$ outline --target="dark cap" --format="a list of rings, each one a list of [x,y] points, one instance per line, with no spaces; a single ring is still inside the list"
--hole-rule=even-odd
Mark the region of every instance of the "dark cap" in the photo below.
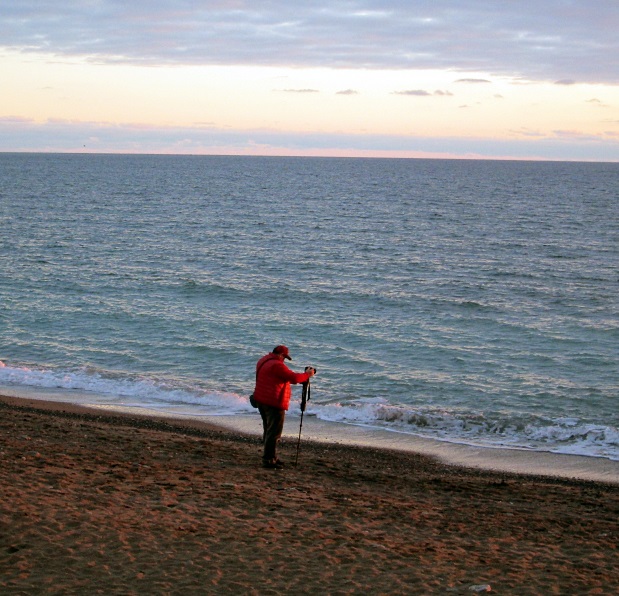
[[[283,355],[285,359],[292,360],[292,359],[289,354],[289,348],[283,345],[278,345],[273,349],[272,353],[279,355]]]

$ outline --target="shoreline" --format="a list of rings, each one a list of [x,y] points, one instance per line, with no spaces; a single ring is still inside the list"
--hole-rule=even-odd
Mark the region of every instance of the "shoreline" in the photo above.
[[[619,484],[619,462],[605,458],[501,447],[477,446],[434,439],[357,425],[328,422],[306,415],[303,422],[302,445],[311,442],[408,453],[415,453],[432,457],[445,464],[500,473],[511,473],[532,476],[556,477]],[[86,413],[125,417],[141,417],[152,420],[159,419],[163,422],[203,426],[213,429],[221,429],[230,433],[258,437],[262,431],[260,418],[256,413],[227,415],[209,415],[203,416],[173,412],[167,413],[147,408],[72,402],[55,399],[35,390],[21,391],[8,391],[4,387],[0,392],[0,399],[16,400],[16,404],[28,402],[44,409],[73,409]],[[284,441],[298,441],[299,414],[288,412],[282,437]]]
[[[74,404],[0,397],[0,527],[0,591],[30,595],[69,593],[112,594],[347,594],[468,594],[490,590],[499,594],[615,594],[619,585],[619,485],[565,478],[502,473],[445,464],[432,457],[411,452],[309,441],[303,443],[298,467],[291,466],[297,442],[285,440],[281,456],[290,464],[283,470],[264,470],[260,465],[260,439],[205,422],[95,410]]]
[[[0,412],[4,408],[36,414],[47,415],[69,420],[85,420],[101,423],[113,427],[117,425],[140,429],[141,428],[198,437],[217,438],[232,442],[260,444],[261,421],[258,415],[245,417],[246,424],[226,423],[221,419],[237,419],[239,416],[205,416],[201,417],[165,415],[140,408],[128,408],[122,409],[111,406],[97,406],[42,399],[17,397],[0,394]],[[539,470],[521,471],[520,466],[497,466],[492,457],[486,465],[475,459],[478,449],[462,445],[464,452],[460,457],[446,454],[440,449],[440,442],[421,439],[417,449],[410,445],[398,448],[391,442],[378,440],[370,441],[365,434],[362,441],[338,440],[331,434],[315,429],[306,431],[308,424],[305,418],[300,453],[302,459],[303,450],[321,450],[348,451],[372,456],[378,454],[388,457],[391,453],[403,458],[412,457],[426,460],[438,468],[452,469],[461,474],[479,474],[503,479],[508,477],[535,480],[607,485],[619,488],[619,479],[602,477],[583,477],[575,475],[555,473],[543,467]],[[295,452],[298,434],[290,430],[291,421],[287,415],[288,430],[284,429],[281,450],[286,449],[289,461],[291,452]],[[496,450],[479,448],[483,451],[503,451],[514,454],[518,460],[520,452],[508,450]],[[424,443],[428,444],[437,443],[439,447],[423,447]],[[319,423],[319,426],[337,425],[337,423]],[[465,452],[470,449],[473,453],[469,459]],[[563,458],[559,455],[546,454],[554,458]],[[533,452],[532,457],[538,457],[541,453]],[[363,432],[367,430],[360,427],[356,427]],[[569,459],[577,456],[562,456]],[[578,458],[588,460],[593,458]]]
[[[490,472],[565,478],[619,484],[619,462],[603,458],[502,447],[476,446],[415,436],[408,434],[362,426],[322,421],[306,416],[303,422],[302,442],[311,441],[326,444],[357,447],[361,449],[379,449],[404,453],[413,453],[434,458],[446,465],[482,470]],[[250,415],[246,416],[206,417],[209,423],[234,431],[258,436],[261,430],[259,417]],[[283,438],[296,441],[298,436],[299,416],[287,415]],[[346,433],[340,432],[344,425]]]

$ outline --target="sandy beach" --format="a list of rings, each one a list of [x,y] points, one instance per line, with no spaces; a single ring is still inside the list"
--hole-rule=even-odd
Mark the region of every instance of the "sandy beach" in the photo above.
[[[289,466],[281,471],[261,469],[259,439],[202,423],[101,412],[69,404],[0,397],[0,594],[468,594],[489,591],[498,594],[619,594],[619,484],[501,473],[447,465],[425,455],[303,441],[298,468],[293,466],[296,442],[286,441],[280,453]]]

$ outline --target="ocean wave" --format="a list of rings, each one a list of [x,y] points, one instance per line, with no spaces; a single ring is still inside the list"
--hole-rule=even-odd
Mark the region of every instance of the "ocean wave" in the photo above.
[[[507,412],[476,412],[468,409],[400,406],[392,405],[381,399],[367,399],[344,404],[339,403],[324,405],[313,404],[307,411],[321,420],[380,428],[450,442],[487,447],[506,447],[594,457],[601,457],[619,461],[619,428],[586,422],[573,418],[560,418],[552,419],[530,414],[526,415]]]
[[[203,415],[226,415],[253,411],[246,397],[234,393],[209,390],[199,384],[175,379],[165,379],[149,378],[141,375],[129,376],[125,372],[103,371],[88,367],[82,367],[73,371],[38,368],[32,368],[25,366],[1,366],[0,371],[0,385],[20,386],[67,391],[64,395],[69,401],[75,400],[84,403],[118,405],[148,408],[165,411],[175,408],[184,408],[188,414]]]

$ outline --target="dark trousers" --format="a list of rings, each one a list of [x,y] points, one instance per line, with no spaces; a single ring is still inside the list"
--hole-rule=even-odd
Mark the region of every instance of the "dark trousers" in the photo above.
[[[264,445],[263,462],[275,462],[277,459],[277,448],[279,444],[283,430],[286,411],[278,408],[260,404],[259,409],[263,423],[263,441]]]

